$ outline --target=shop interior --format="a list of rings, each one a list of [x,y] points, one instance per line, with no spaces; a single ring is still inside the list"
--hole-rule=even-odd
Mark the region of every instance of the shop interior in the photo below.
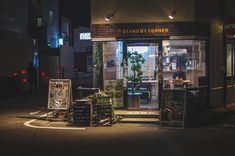
[[[127,83],[128,95],[128,108],[141,109],[158,109],[158,95],[159,97],[158,88],[158,65],[159,61],[158,54],[158,50],[159,42],[151,43],[146,42],[140,43],[132,43],[126,44],[126,47],[124,47],[123,41],[118,41],[114,42],[103,42],[102,51],[103,49],[103,80],[123,80],[124,70],[128,70],[127,71],[127,77],[132,77],[135,75],[132,65],[130,58],[127,59],[127,69],[122,66],[123,60],[123,51],[127,50],[127,53],[136,53],[145,61],[139,62],[141,67],[135,71],[135,72],[139,70],[142,72],[139,75],[141,79],[140,81],[135,81],[133,86],[133,82],[129,78]],[[169,89],[178,87],[183,88],[193,88],[201,86],[205,84],[206,74],[206,41],[196,40],[162,40],[160,44],[162,44],[162,48],[163,78],[163,87]],[[182,79],[173,76],[177,71],[177,67],[180,67],[186,78]]]
[[[165,40],[162,42],[163,46],[163,71],[164,87],[167,88],[173,88],[177,85],[183,87],[198,87],[203,85],[206,83],[202,81],[204,81],[206,76],[206,62],[205,58],[206,50],[206,43],[205,41],[193,40]],[[184,80],[178,80],[175,78],[173,76],[177,69],[177,67],[180,67],[182,72],[186,75]]]

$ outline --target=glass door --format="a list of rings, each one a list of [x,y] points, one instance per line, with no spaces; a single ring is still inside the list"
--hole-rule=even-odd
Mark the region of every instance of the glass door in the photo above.
[[[128,108],[131,109],[131,108],[138,109],[157,109],[158,107],[158,81],[157,70],[158,48],[158,44],[156,43],[128,43],[126,47],[127,47],[127,73],[128,83],[127,87],[128,95]]]

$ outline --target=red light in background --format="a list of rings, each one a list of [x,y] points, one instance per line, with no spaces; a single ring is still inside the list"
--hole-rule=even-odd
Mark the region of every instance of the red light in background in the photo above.
[[[41,76],[45,76],[45,72],[43,72],[42,71]]]
[[[22,83],[26,83],[27,81],[26,77],[25,79],[24,77],[22,80]]]
[[[15,73],[13,73],[13,76],[17,76],[18,75],[15,71]]]
[[[27,70],[21,70],[21,74],[23,75],[27,74]]]

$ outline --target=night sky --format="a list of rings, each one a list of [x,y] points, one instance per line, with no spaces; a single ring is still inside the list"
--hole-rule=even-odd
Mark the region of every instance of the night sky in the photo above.
[[[89,27],[90,25],[90,0],[60,0],[60,4],[61,14],[66,17],[70,19],[71,19],[72,23],[74,27],[80,26],[84,26]]]

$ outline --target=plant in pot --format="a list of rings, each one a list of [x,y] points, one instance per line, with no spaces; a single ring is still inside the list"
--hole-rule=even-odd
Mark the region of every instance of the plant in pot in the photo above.
[[[135,51],[136,52],[129,52],[127,53],[128,63],[130,63],[131,70],[133,73],[133,75],[129,76],[128,77],[128,81],[131,81],[132,85],[132,90],[133,92],[137,90],[138,86],[141,82],[141,77],[143,73],[142,70],[142,65],[145,61],[145,60],[142,55]]]

